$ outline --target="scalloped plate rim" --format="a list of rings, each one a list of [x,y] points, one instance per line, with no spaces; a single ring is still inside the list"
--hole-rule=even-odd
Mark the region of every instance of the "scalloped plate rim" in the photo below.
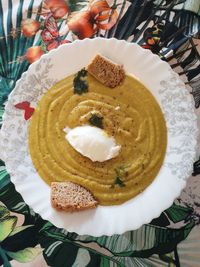
[[[31,64],[28,70],[22,74],[21,79],[17,81],[15,88],[18,88],[26,77],[35,71],[36,67],[43,61],[46,59],[56,58],[56,55],[58,55],[63,51],[67,49],[76,49],[76,46],[83,46],[88,43],[93,45],[98,42],[102,43],[109,43],[114,46],[114,45],[124,47],[129,50],[130,49],[139,49],[142,53],[147,55],[146,58],[150,58],[156,62],[161,67],[166,69],[166,72],[171,70],[169,66],[166,62],[161,61],[159,57],[153,54],[148,50],[142,49],[139,45],[127,42],[123,40],[117,40],[113,38],[109,39],[99,38],[93,39],[86,39],[82,41],[81,40],[77,40],[70,44],[66,44],[61,46],[55,50],[50,51],[49,53],[42,56],[40,60],[35,62]],[[161,212],[170,206],[173,202],[176,197],[178,197],[182,189],[186,186],[186,181],[184,180],[179,182],[179,187],[177,190],[168,200],[155,210],[153,210],[151,214],[147,216],[144,215],[140,223],[130,223],[116,227],[112,228],[108,227],[107,229],[96,229],[96,225],[89,231],[89,227],[85,232],[84,227],[77,231],[77,227],[75,230],[80,234],[91,234],[95,236],[108,235],[116,234],[120,234],[129,230],[134,230],[138,228],[142,225],[150,222],[154,218],[159,216]],[[40,209],[37,207],[38,203],[34,204],[31,199],[25,198],[25,200],[29,205],[33,207],[35,211],[39,213],[43,218],[49,220],[57,226],[65,228],[68,230],[73,231],[73,226],[71,228],[61,223],[57,223],[56,219],[50,218],[44,214],[40,214]],[[196,156],[196,151],[197,141],[195,144],[195,140],[197,136],[197,125],[195,126],[197,118],[194,111],[191,111],[194,123],[194,129],[196,126],[196,130],[193,137],[194,142],[193,146],[194,148],[192,161]],[[20,183],[18,184],[11,174],[11,179],[14,183],[18,191],[24,196],[23,187],[20,187]],[[5,108],[6,112],[10,104],[8,104],[16,93],[16,89],[14,89],[9,96]],[[7,113],[5,112],[3,116],[3,123],[2,130],[4,127]],[[178,81],[183,84],[177,74],[174,73],[174,77]],[[192,104],[192,99],[188,92],[185,88],[185,92]],[[136,197],[130,201],[135,201],[138,197]],[[140,198],[146,190],[139,195]],[[159,174],[155,180],[158,179]],[[187,177],[184,178],[187,179]]]

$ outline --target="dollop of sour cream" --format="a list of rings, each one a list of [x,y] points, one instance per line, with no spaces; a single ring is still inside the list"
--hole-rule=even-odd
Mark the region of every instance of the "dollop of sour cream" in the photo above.
[[[72,129],[68,128],[68,127],[63,130],[66,132],[66,139],[74,149],[82,155],[86,157],[87,157],[94,162],[98,161],[99,162],[103,162],[107,160],[111,159],[115,157],[119,154],[121,147],[121,146],[116,144],[115,138],[113,137],[108,136],[106,132],[103,130],[99,128],[87,125],[83,125],[85,126],[79,126]]]

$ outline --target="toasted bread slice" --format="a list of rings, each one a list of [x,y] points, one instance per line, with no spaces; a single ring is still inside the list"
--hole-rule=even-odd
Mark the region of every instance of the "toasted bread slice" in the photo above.
[[[77,184],[75,184],[71,182],[52,182],[51,185],[51,202],[53,207],[58,210],[62,210],[70,212],[77,211],[78,211],[95,208],[96,207],[98,203],[94,198],[90,192],[83,187]]]
[[[88,64],[87,70],[90,74],[94,76],[98,81],[111,88],[113,88],[121,84],[123,81],[125,77],[125,72],[123,68],[123,66],[116,64],[110,60],[100,55],[97,55],[89,65]]]

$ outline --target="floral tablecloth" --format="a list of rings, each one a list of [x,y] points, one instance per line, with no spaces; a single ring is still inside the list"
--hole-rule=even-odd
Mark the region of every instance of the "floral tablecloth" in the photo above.
[[[200,115],[200,53],[200,42],[198,42],[200,26],[200,0],[157,0],[153,1],[149,0],[97,0],[93,1],[83,0],[35,0],[0,0],[0,126],[1,126],[5,103],[16,82],[31,63],[39,59],[41,55],[65,43],[69,43],[76,39],[93,38],[97,36],[108,38],[113,37],[131,42],[136,42],[145,49],[149,49],[171,65],[174,70],[183,78],[194,100],[194,106],[198,115]],[[75,233],[71,233],[66,230],[57,228],[49,222],[45,221],[26,204],[11,182],[4,163],[0,159],[0,265],[7,266],[43,266],[64,267],[68,266],[115,267],[123,266],[127,267],[138,266],[171,266],[196,267],[200,266],[200,157],[199,149],[193,172],[185,189],[173,205],[148,224],[135,231],[126,232],[122,235],[96,237],[90,236],[81,236]]]

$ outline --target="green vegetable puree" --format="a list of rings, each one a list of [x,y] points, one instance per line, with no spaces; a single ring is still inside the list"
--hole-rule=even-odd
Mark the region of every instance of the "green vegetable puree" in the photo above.
[[[161,168],[165,154],[167,141],[167,130],[163,114],[157,102],[148,89],[137,80],[130,76],[126,76],[123,84],[113,89],[107,87],[100,83],[88,73],[87,77],[88,91],[81,94],[74,94],[73,81],[74,75],[68,77],[60,81],[50,88],[40,101],[30,121],[29,134],[29,147],[32,161],[42,179],[49,184],[54,181],[70,181],[81,185],[90,190],[94,197],[98,200],[100,205],[113,205],[120,204],[134,197],[141,192],[152,183]],[[102,163],[94,162],[75,151],[67,141],[63,129],[67,127],[73,128],[81,125],[88,124],[91,117],[94,113],[103,118],[103,128],[107,133],[115,138],[117,144],[121,145],[121,151],[117,157]]]

